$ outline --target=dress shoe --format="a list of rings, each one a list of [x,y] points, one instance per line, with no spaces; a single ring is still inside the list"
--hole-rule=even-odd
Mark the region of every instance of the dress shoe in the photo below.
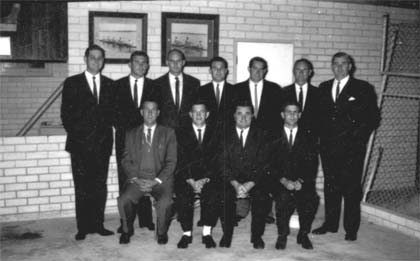
[[[200,227],[204,226],[203,225],[203,223],[201,219],[197,222],[197,226]]]
[[[120,237],[119,242],[121,244],[128,244],[130,241],[130,235],[129,233],[125,233],[123,232]]]
[[[284,250],[286,248],[287,242],[287,236],[278,236],[275,246],[276,249],[279,249]]]
[[[79,240],[77,241],[81,240],[84,240],[86,238],[86,234],[81,232],[78,232],[75,236],[75,240]]]
[[[231,246],[232,238],[231,236],[227,236],[223,235],[219,243],[219,247],[221,247],[230,248]]]
[[[122,232],[123,234],[122,227],[123,226],[119,226],[117,230],[117,233],[121,234]]]
[[[101,229],[97,229],[96,232],[97,233],[102,236],[107,236],[114,235],[114,232],[106,229],[104,228],[99,228]]]
[[[356,241],[357,239],[357,234],[355,233],[346,233],[345,238],[346,241]]]
[[[153,231],[155,230],[155,225],[153,222],[146,225],[144,224],[139,225],[140,228],[148,228],[148,230]]]
[[[313,246],[307,234],[298,234],[297,239],[297,243],[303,245],[301,246],[305,249],[313,249]]]
[[[254,238],[253,243],[253,247],[256,249],[264,249],[265,245],[265,244],[261,237],[257,237],[259,238]]]
[[[178,248],[187,248],[190,243],[192,243],[192,236],[189,236],[183,235],[177,245]]]
[[[337,230],[333,230],[326,227],[328,226],[323,225],[318,228],[313,230],[312,233],[318,235],[322,235],[328,233],[326,232],[335,233],[337,232]]]
[[[270,216],[266,216],[268,217],[265,217],[265,223],[268,224],[273,224],[275,221],[274,217]]]
[[[158,235],[158,239],[157,240],[158,244],[164,245],[162,244],[167,244],[168,240],[168,236],[166,233],[162,235]]]
[[[216,244],[211,235],[207,235],[202,237],[202,242],[205,246],[207,248],[215,248],[216,246]]]

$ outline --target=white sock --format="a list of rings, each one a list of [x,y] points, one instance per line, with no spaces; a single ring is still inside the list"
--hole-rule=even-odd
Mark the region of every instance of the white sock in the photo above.
[[[183,235],[191,237],[192,233],[191,231],[186,231],[182,233],[184,234]]]
[[[202,231],[203,235],[204,236],[211,235],[211,226],[203,226],[203,233]]]

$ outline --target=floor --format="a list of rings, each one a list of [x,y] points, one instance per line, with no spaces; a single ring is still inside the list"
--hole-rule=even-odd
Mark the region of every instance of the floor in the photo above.
[[[201,242],[201,228],[196,227],[193,233],[193,243],[185,250],[177,249],[176,245],[181,235],[180,225],[177,221],[173,221],[169,231],[169,241],[167,245],[161,246],[154,240],[154,232],[144,229],[136,228],[135,234],[128,245],[119,245],[117,236],[102,237],[98,235],[88,235],[84,241],[74,241],[74,235],[76,231],[74,218],[65,218],[9,223],[1,223],[1,253],[0,260],[40,260],[44,261],[53,260],[185,260],[193,261],[198,260],[218,261],[223,260],[321,260],[367,260],[371,261],[380,260],[420,260],[420,240],[371,223],[363,222],[356,242],[349,242],[344,240],[344,233],[341,229],[338,233],[319,236],[309,235],[314,245],[314,250],[305,250],[295,243],[297,230],[292,229],[286,250],[276,250],[274,246],[276,239],[276,225],[267,225],[264,239],[266,246],[264,250],[255,250],[249,241],[250,237],[250,218],[249,216],[239,224],[235,231],[231,249],[216,248],[212,249],[205,249]],[[119,224],[118,214],[106,215],[106,227],[115,231]],[[222,235],[219,223],[213,231],[213,237],[217,243]],[[323,211],[320,209],[312,227],[318,227],[322,222]]]

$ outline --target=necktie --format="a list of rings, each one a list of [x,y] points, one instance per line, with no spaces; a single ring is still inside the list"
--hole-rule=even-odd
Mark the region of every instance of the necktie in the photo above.
[[[255,105],[254,112],[254,116],[257,117],[258,113],[258,97],[257,88],[257,84],[255,84],[254,94],[255,98]]]
[[[340,82],[338,81],[336,88],[335,98],[335,102],[337,102],[340,92]]]
[[[243,130],[241,130],[240,137],[240,142],[242,146],[242,149],[244,147],[243,134]]]
[[[298,103],[300,107],[301,111],[303,111],[303,91],[302,86],[300,86],[300,90],[299,94]]]
[[[134,99],[135,107],[138,108],[138,91],[137,80],[136,78],[134,85]]]
[[[293,133],[292,129],[290,129],[289,140],[289,148],[292,148],[293,144]]]
[[[216,89],[216,98],[217,104],[219,107],[220,103],[220,91],[219,84],[217,84]]]
[[[95,98],[97,103],[99,103],[98,96],[96,81],[95,82],[96,77],[94,75],[93,77],[93,94]]]
[[[177,108],[178,111],[179,109],[180,102],[179,91],[179,78],[177,77],[175,77],[175,104]]]
[[[146,140],[149,145],[151,145],[152,142],[151,137],[151,128],[149,128],[148,127],[147,132]]]
[[[201,131],[203,131],[201,129],[197,129],[198,133],[198,141],[200,145],[202,142],[202,135]]]

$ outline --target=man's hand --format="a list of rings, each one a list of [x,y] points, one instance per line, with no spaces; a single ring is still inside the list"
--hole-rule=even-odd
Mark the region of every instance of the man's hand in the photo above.
[[[296,191],[298,191],[302,189],[302,183],[298,180],[294,182],[294,186]]]
[[[195,181],[196,187],[195,193],[201,193],[202,190],[204,186],[209,180],[208,178],[205,178]]]
[[[295,182],[293,182],[283,177],[280,179],[280,183],[283,184],[284,187],[289,190],[295,190]]]
[[[159,183],[155,180],[143,179],[139,179],[135,181],[138,184],[139,188],[141,191],[146,193],[151,192],[153,187]]]

